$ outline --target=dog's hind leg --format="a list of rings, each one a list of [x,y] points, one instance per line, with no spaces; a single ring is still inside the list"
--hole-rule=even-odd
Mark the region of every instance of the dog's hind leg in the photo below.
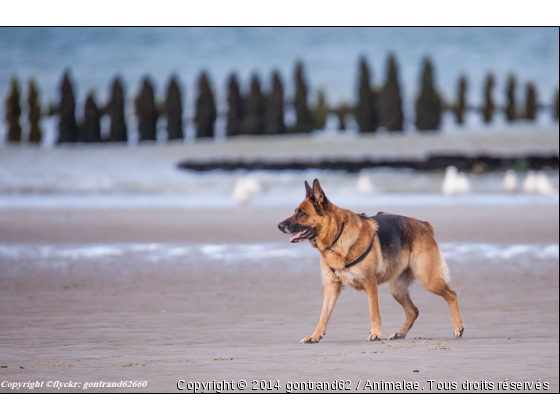
[[[315,331],[312,335],[301,340],[300,343],[316,343],[320,341],[325,334],[327,325],[341,290],[341,282],[325,281],[324,286],[324,299],[323,306],[319,323]]]
[[[404,339],[417,318],[419,314],[419,310],[413,303],[409,294],[409,287],[414,278],[410,270],[408,269],[397,278],[390,283],[390,291],[392,295],[404,308],[406,318],[404,324],[399,332],[394,333],[389,337],[391,340],[396,339]]]
[[[442,296],[448,304],[451,312],[453,330],[456,338],[460,338],[463,334],[464,330],[463,322],[461,317],[457,300],[457,293],[450,288],[448,284],[449,274],[448,268],[439,249],[436,245],[428,255],[423,255],[416,258],[414,270],[415,276],[419,278],[426,289],[435,294]]]

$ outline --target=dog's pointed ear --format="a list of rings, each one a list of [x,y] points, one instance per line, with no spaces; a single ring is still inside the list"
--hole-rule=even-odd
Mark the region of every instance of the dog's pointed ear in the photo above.
[[[321,187],[318,179],[315,179],[313,183],[313,193],[315,200],[319,206],[320,207],[326,210],[330,205],[330,203],[324,192]]]
[[[324,193],[321,187],[318,179],[315,179],[313,183],[313,195],[318,199],[322,196],[324,196]]]
[[[307,198],[313,199],[314,196],[313,191],[313,190],[309,185],[307,181],[305,181],[306,197]]]

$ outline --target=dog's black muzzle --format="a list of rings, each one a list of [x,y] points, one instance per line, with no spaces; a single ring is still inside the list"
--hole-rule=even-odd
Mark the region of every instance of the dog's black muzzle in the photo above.
[[[290,231],[290,223],[286,220],[278,224],[278,229],[284,233],[294,233]]]
[[[315,229],[297,224],[291,224],[288,219],[278,224],[279,230],[283,232],[292,235],[289,242],[299,242],[303,241],[307,239],[311,239],[316,236]]]

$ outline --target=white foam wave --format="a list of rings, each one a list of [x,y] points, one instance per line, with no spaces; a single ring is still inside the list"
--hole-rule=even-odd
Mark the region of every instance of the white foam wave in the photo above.
[[[89,246],[59,245],[0,244],[0,259],[15,261],[27,259],[50,260],[104,260],[136,256],[148,261],[155,262],[178,259],[195,260],[211,260],[229,263],[239,261],[290,258],[305,259],[318,259],[318,253],[311,246],[277,243],[242,244],[189,244],[147,243],[93,244]],[[534,258],[542,260],[559,259],[560,252],[558,244],[509,244],[505,245],[482,243],[458,242],[441,242],[440,247],[445,258],[449,261],[462,262],[476,260],[508,260],[520,258]]]
[[[94,259],[113,256],[119,256],[123,255],[124,251],[122,249],[118,249],[114,247],[101,246],[97,246],[81,248],[57,251],[56,255],[63,258],[67,257],[73,259],[80,259],[85,258],[90,259]]]
[[[462,260],[479,258],[494,260],[509,260],[515,257],[528,256],[539,259],[559,259],[560,250],[558,244],[539,245],[529,244],[515,244],[502,246],[498,245],[482,243],[465,243],[445,242],[440,244],[440,248],[446,260],[462,261]]]

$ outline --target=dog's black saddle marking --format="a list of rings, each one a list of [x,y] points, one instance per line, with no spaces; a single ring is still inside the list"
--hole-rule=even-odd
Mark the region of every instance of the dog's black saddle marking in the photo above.
[[[411,231],[409,225],[410,219],[404,216],[382,213],[368,218],[378,223],[378,227],[377,232],[383,257],[388,259],[392,259],[397,256],[399,252],[402,248],[410,245],[411,241]]]

